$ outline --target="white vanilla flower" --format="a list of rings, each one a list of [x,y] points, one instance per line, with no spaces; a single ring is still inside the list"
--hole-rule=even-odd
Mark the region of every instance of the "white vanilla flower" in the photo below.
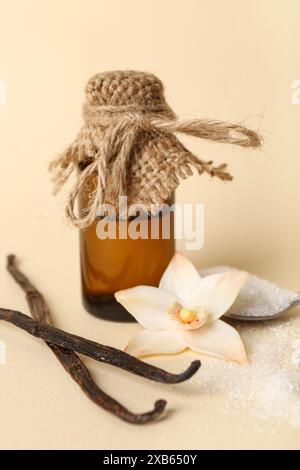
[[[227,359],[243,364],[248,362],[243,343],[237,331],[231,326],[220,319],[233,303],[247,280],[248,273],[236,270],[212,275],[202,278],[191,262],[180,253],[176,253],[170,262],[162,277],[158,288],[149,286],[140,286],[120,291],[115,294],[116,298],[144,328],[132,337],[127,346],[126,351],[135,356],[143,356],[164,353],[177,353],[188,348],[197,352]]]

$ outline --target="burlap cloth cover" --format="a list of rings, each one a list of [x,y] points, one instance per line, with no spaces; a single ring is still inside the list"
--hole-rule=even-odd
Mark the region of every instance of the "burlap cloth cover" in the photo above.
[[[182,133],[214,141],[239,145],[243,147],[256,148],[262,144],[257,133],[242,126],[224,122],[203,119],[179,120],[165,101],[163,84],[157,77],[149,73],[132,71],[114,71],[95,75],[88,81],[85,91],[85,102],[83,108],[83,125],[76,138],[59,157],[49,164],[55,184],[55,192],[59,191],[72,174],[71,189],[68,195],[66,215],[74,227],[85,228],[95,221],[99,205],[104,202],[117,205],[119,195],[127,195],[129,204],[142,203],[151,211],[151,204],[160,204],[166,202],[182,180],[193,174],[193,168],[200,174],[205,172],[222,180],[232,180],[230,174],[226,172],[226,163],[215,167],[212,161],[203,161],[191,153],[177,138],[174,133]],[[81,211],[76,208],[78,198],[92,174],[95,183],[89,195],[87,207]]]

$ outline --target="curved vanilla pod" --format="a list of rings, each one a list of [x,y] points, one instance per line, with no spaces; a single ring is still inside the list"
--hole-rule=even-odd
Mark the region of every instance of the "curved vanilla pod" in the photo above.
[[[5,320],[26,331],[30,334],[45,341],[90,357],[100,362],[116,366],[132,373],[157,382],[172,384],[183,382],[193,376],[201,366],[201,362],[198,360],[193,361],[187,369],[181,373],[177,374],[171,373],[157,367],[144,362],[118,349],[95,342],[42,323],[34,320],[22,313],[14,310],[0,308],[0,320]]]

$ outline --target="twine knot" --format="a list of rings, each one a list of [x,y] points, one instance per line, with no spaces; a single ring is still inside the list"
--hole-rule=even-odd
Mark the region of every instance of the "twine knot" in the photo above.
[[[259,148],[262,141],[257,133],[242,126],[215,120],[197,119],[178,119],[165,100],[163,83],[151,73],[128,71],[99,73],[89,80],[85,90],[86,99],[83,108],[84,123],[75,140],[59,157],[50,164],[50,170],[54,173],[55,192],[61,189],[72,173],[76,170],[76,181],[70,192],[66,209],[67,217],[75,227],[85,228],[95,221],[99,205],[104,202],[116,204],[119,196],[126,195],[129,199],[129,203],[141,203],[148,208],[153,204],[161,204],[169,198],[180,182],[180,178],[185,178],[192,174],[192,167],[200,174],[206,172],[223,180],[233,179],[226,171],[226,163],[215,167],[211,161],[207,162],[199,159],[183,146],[173,133],[181,133],[214,141],[233,144],[251,148]],[[91,179],[93,183],[86,205],[76,212],[76,203]]]

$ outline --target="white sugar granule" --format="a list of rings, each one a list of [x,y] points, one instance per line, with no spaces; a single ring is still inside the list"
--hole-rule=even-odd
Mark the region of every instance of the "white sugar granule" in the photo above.
[[[300,338],[300,325],[296,326],[296,318],[275,320],[269,322],[245,323],[234,324],[242,336],[251,364],[246,366],[241,366],[218,359],[203,357],[201,370],[191,380],[204,403],[214,394],[221,392],[224,397],[220,412],[230,415],[236,415],[243,411],[252,417],[264,420],[272,420],[285,419],[291,426],[300,427],[300,367],[292,362],[291,357],[296,340]]]

